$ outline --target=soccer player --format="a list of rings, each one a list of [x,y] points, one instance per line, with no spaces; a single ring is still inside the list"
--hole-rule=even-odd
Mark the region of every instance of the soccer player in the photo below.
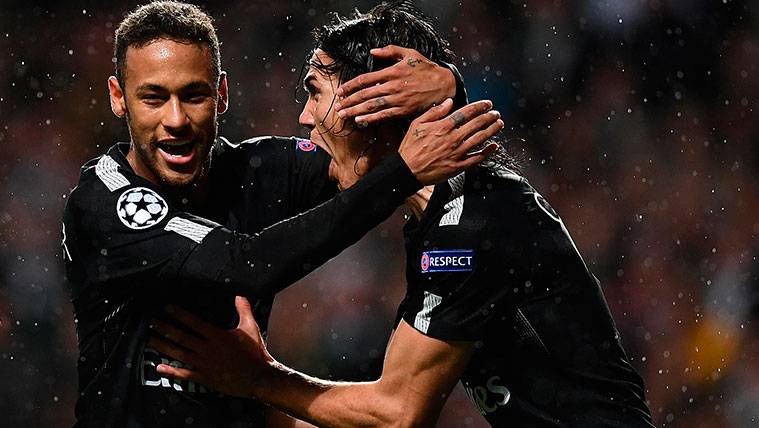
[[[156,1],[134,11],[117,27],[115,43],[116,75],[108,80],[113,113],[126,118],[132,142],[116,144],[104,155],[83,165],[78,186],[70,193],[64,213],[63,249],[76,317],[80,354],[78,362],[80,396],[76,408],[77,426],[98,427],[127,426],[262,426],[263,406],[252,401],[224,397],[192,382],[173,382],[155,373],[159,363],[180,364],[146,346],[148,323],[170,300],[217,325],[232,327],[238,321],[233,304],[234,294],[246,295],[254,302],[256,315],[264,329],[274,293],[315,269],[390,215],[401,202],[425,184],[436,182],[484,159],[485,154],[467,154],[487,137],[479,131],[496,120],[482,120],[491,106],[484,102],[467,105],[453,114],[465,116],[467,124],[455,130],[448,128],[450,99],[428,112],[423,119],[413,121],[411,128],[435,131],[421,138],[411,134],[395,154],[372,171],[361,184],[330,199],[334,192],[328,184],[329,157],[310,141],[291,138],[262,138],[235,145],[217,138],[217,116],[227,108],[227,79],[220,66],[219,45],[210,17],[191,4]],[[406,76],[416,84],[430,76]],[[300,216],[281,221],[314,207]],[[430,101],[417,99],[423,105]]]
[[[425,188],[406,201],[414,216],[405,227],[408,291],[400,306],[396,328],[388,344],[382,373],[378,381],[362,383],[324,381],[301,374],[277,362],[268,352],[244,298],[236,300],[241,320],[237,329],[224,331],[179,310],[175,318],[195,333],[191,334],[158,320],[155,346],[194,368],[159,366],[157,371],[181,379],[193,380],[241,397],[255,397],[318,426],[433,426],[449,393],[459,378],[483,416],[495,427],[652,427],[641,379],[630,364],[596,278],[589,271],[557,213],[528,182],[509,167],[508,159],[491,159],[433,188]],[[428,56],[449,55],[441,38],[409,3],[384,4],[351,19],[341,19],[318,30],[311,65],[304,81],[311,95],[299,119],[312,130],[312,140],[329,152],[335,165],[331,173],[343,189],[362,184],[361,174],[395,151],[404,134],[390,124],[372,126],[346,135],[335,131],[344,125],[328,107],[338,81],[365,71],[369,47],[390,43],[413,48]],[[408,130],[424,136],[426,129]]]

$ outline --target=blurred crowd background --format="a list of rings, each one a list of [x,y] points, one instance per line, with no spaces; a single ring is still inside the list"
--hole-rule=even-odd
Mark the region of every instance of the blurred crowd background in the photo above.
[[[471,99],[491,98],[507,122],[506,136],[524,138],[509,149],[523,160],[523,171],[560,213],[582,254],[601,281],[627,351],[646,382],[647,396],[656,424],[663,427],[743,427],[759,425],[759,358],[758,311],[759,189],[759,115],[759,5],[753,0],[573,0],[484,1],[418,0],[457,53]],[[105,79],[112,73],[112,42],[115,27],[135,2],[34,2],[3,0],[0,4],[0,374],[0,426],[70,426],[76,397],[76,335],[60,257],[61,210],[84,162],[100,154],[117,140],[128,141],[125,123],[111,115]],[[403,209],[351,249],[278,297],[270,326],[270,348],[279,359],[309,373],[334,379],[368,380],[377,376],[397,305],[404,293],[402,237]],[[294,90],[310,43],[310,29],[327,21],[330,10],[348,14],[355,6],[365,11],[375,1],[269,1],[201,2],[215,18],[222,44],[222,67],[230,73],[231,109],[220,121],[221,134],[235,140],[266,134],[306,135],[298,125]],[[484,427],[484,421],[458,388],[440,419],[439,427]]]

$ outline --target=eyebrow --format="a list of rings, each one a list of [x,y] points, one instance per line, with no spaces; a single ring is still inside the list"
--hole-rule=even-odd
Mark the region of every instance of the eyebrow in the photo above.
[[[213,89],[207,82],[199,81],[194,81],[180,88],[182,92],[195,90],[202,89]],[[160,92],[167,92],[166,88],[160,85],[154,84],[144,84],[137,87],[136,91],[139,92],[145,91]]]
[[[314,74],[308,74],[304,79],[303,85],[304,89],[310,92],[309,89],[313,89],[315,90],[317,85],[314,83],[318,80]]]

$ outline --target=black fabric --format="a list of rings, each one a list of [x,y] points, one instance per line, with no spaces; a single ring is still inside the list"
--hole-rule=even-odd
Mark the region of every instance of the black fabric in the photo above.
[[[422,333],[438,339],[475,342],[475,352],[461,379],[471,399],[493,426],[556,427],[652,427],[650,412],[645,403],[643,381],[629,363],[598,282],[587,268],[562,222],[547,202],[522,178],[508,171],[497,173],[476,167],[458,178],[437,186],[421,219],[410,221],[405,228],[408,290],[398,316]],[[441,255],[434,270],[429,257]],[[471,260],[443,256],[471,256]]]
[[[160,363],[182,364],[145,347],[151,318],[160,317],[167,303],[177,304],[222,327],[231,328],[238,322],[232,299],[237,293],[249,297],[264,335],[274,293],[302,277],[351,244],[391,214],[398,205],[421,186],[398,155],[391,158],[354,187],[334,197],[336,186],[327,179],[329,157],[309,141],[294,138],[265,137],[234,145],[223,140],[215,146],[209,174],[211,183],[208,204],[193,208],[184,200],[134,174],[125,157],[129,144],[116,144],[104,156],[84,164],[78,185],[69,196],[64,212],[63,249],[76,319],[80,356],[78,363],[80,397],[76,406],[77,427],[162,427],[181,426],[250,427],[263,425],[262,406],[255,401],[225,397],[192,383],[176,383],[156,375],[155,366]],[[304,210],[317,206],[304,214],[290,218]]]

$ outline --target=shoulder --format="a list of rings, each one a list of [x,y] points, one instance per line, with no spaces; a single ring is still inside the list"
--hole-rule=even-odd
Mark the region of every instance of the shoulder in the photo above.
[[[220,138],[218,150],[222,154],[246,154],[250,156],[257,155],[270,155],[290,153],[312,156],[323,151],[317,147],[314,143],[309,140],[296,137],[272,136],[258,136],[234,143],[224,138]]]
[[[270,136],[258,136],[234,143],[224,138],[220,138],[217,148],[218,162],[225,165],[233,165],[238,164],[256,169],[267,166],[278,167],[285,165],[295,165],[304,163],[329,164],[329,156],[309,140],[296,137]]]
[[[450,235],[454,239],[487,240],[495,236],[505,239],[521,239],[540,230],[561,230],[561,219],[549,203],[529,182],[524,176],[513,171],[504,169],[499,171],[481,168],[474,168],[449,180],[448,184],[451,189],[450,195],[441,210],[436,234],[442,237]]]
[[[118,147],[114,146],[106,153],[88,161],[81,167],[78,184],[71,193],[69,199],[69,203],[77,202],[100,201],[121,189],[126,188],[134,183],[134,174],[118,162],[114,152]]]
[[[122,164],[124,160],[112,149],[107,153],[89,161],[82,166],[79,183],[69,195],[65,210],[66,216],[80,227],[87,230],[105,232],[121,229],[128,230],[143,230],[160,224],[166,218],[170,210],[170,200],[159,188],[143,178],[136,175]]]

